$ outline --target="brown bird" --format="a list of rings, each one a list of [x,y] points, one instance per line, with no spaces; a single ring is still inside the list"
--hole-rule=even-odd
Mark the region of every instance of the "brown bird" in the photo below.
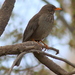
[[[34,40],[39,42],[40,41],[47,37],[50,33],[53,27],[54,27],[53,22],[54,24],[54,14],[55,10],[61,10],[61,8],[57,8],[53,5],[52,4],[48,4],[44,6],[43,6],[39,12],[35,15],[32,17],[32,18],[29,22],[24,33],[23,38],[23,42],[28,41]],[[17,62],[19,63],[19,61]],[[17,63],[16,62],[16,64],[17,64]],[[19,65],[20,64],[18,64],[18,65]]]

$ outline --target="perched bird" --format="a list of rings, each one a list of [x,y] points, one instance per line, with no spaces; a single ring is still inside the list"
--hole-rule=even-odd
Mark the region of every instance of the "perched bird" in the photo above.
[[[40,41],[45,38],[49,35],[51,31],[54,26],[53,22],[54,24],[54,12],[57,10],[61,10],[61,8],[58,8],[51,4],[46,4],[48,5],[43,6],[39,12],[35,15],[32,17],[27,26],[23,36],[23,42],[28,41],[34,40],[39,42]],[[19,64],[19,61],[18,62]],[[17,63],[16,64],[17,66]]]

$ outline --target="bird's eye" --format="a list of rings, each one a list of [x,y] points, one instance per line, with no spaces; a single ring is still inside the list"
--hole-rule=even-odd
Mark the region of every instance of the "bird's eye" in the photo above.
[[[48,10],[49,12],[53,11],[53,8],[49,8]]]
[[[46,9],[50,12],[53,11],[54,11],[55,7],[53,6],[50,7]]]
[[[49,13],[52,9],[48,8]]]

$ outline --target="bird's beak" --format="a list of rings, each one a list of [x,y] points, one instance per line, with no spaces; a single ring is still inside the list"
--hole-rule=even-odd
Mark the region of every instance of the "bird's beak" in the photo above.
[[[60,8],[55,8],[55,10],[63,10]]]

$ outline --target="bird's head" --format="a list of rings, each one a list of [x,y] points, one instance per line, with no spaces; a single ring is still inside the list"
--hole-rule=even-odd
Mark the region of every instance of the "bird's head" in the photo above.
[[[61,10],[61,8],[58,8],[51,4],[46,4],[48,5],[43,6],[40,11],[42,13],[53,13],[57,10]]]

